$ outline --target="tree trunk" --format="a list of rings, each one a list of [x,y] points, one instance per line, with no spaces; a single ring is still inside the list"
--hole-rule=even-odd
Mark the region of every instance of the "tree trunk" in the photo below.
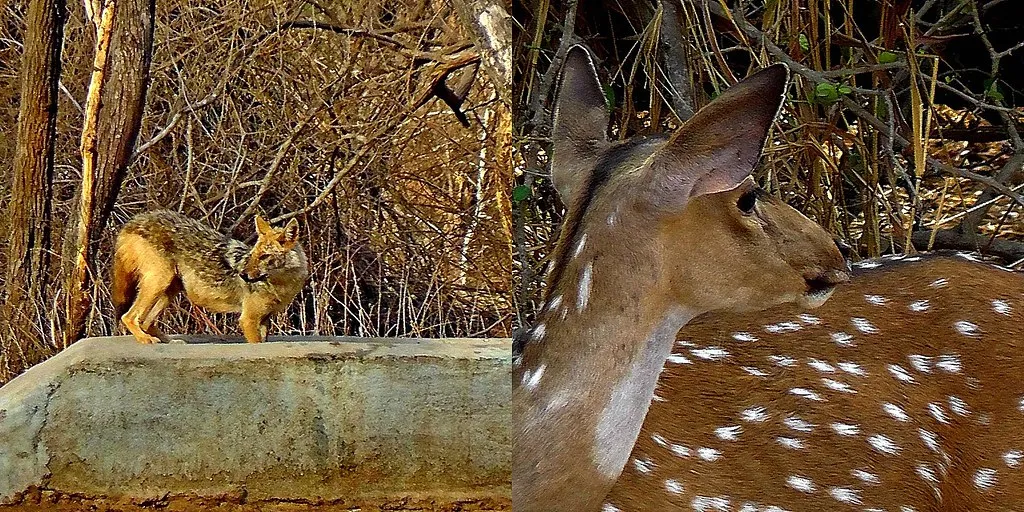
[[[83,185],[80,191],[80,207],[66,237],[63,251],[66,272],[68,297],[64,343],[69,344],[83,335],[87,315],[92,305],[90,276],[106,275],[105,271],[93,267],[94,247],[108,220],[122,185],[141,124],[148,84],[153,45],[155,0],[118,0],[107,4],[114,10],[106,63],[97,62],[95,73],[100,73],[90,88],[97,87],[98,101],[86,107],[86,121],[83,131]],[[94,118],[90,123],[90,106],[95,107]]]
[[[484,68],[493,82],[500,98],[505,104],[511,107],[511,21],[507,9],[497,0],[453,0],[453,4],[463,25],[471,31],[476,45],[481,52]]]
[[[5,278],[5,299],[2,318],[11,329],[7,342],[18,343],[32,339],[39,340],[39,333],[32,325],[47,325],[44,319],[33,316],[32,311],[45,311],[48,298],[46,284],[50,269],[51,231],[51,205],[56,124],[63,30],[66,14],[66,0],[31,0],[28,7],[21,73],[20,107],[17,130],[17,145],[10,180],[11,201],[8,205],[10,233]],[[7,363],[4,367],[19,370],[21,365]],[[15,351],[1,350],[6,357]],[[34,351],[22,350],[25,355]],[[11,376],[4,375],[0,382]]]

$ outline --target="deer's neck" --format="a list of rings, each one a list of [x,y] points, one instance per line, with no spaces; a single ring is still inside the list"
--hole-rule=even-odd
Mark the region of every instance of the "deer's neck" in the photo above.
[[[513,449],[513,503],[515,510],[596,510],[627,462],[654,394],[657,380],[666,358],[670,355],[676,333],[693,315],[658,298],[657,276],[636,276],[632,286],[623,286],[612,278],[605,287],[590,262],[579,266],[580,279],[562,295],[555,293],[530,335],[514,373],[513,394],[514,442]]]

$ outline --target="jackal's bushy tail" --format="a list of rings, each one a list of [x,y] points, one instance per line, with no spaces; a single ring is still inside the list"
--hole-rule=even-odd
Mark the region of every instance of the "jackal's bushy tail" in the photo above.
[[[119,243],[114,256],[112,272],[112,282],[111,297],[115,307],[116,321],[126,313],[134,301],[138,290],[138,277],[132,258],[126,258],[125,249]]]

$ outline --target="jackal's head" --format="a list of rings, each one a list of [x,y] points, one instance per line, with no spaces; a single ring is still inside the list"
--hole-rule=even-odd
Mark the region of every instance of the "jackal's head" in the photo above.
[[[276,274],[288,272],[294,273],[303,263],[301,257],[294,253],[298,243],[298,224],[297,219],[292,219],[282,228],[274,228],[258,214],[255,220],[258,238],[250,253],[242,275],[243,279],[250,282],[263,281],[273,278]]]

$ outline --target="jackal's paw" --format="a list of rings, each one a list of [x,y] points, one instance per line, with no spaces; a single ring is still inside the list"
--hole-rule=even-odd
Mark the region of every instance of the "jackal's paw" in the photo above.
[[[154,336],[148,335],[138,336],[137,334],[136,339],[140,344],[153,344],[160,343],[160,339]]]

